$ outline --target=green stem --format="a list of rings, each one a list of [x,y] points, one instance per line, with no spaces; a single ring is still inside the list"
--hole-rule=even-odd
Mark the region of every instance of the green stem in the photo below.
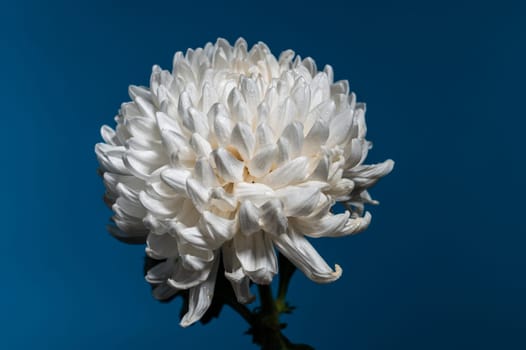
[[[279,258],[280,274],[277,295],[274,299],[274,294],[270,285],[257,285],[260,302],[260,307],[252,311],[245,306],[238,303],[234,298],[230,298],[225,302],[236,311],[251,327],[248,333],[252,335],[254,343],[258,344],[262,350],[313,350],[312,347],[302,344],[297,344],[291,343],[281,331],[286,326],[280,322],[280,315],[283,313],[290,313],[293,308],[288,305],[286,301],[286,296],[292,276],[296,268],[285,257],[280,255]]]
[[[261,308],[257,316],[253,325],[255,341],[261,345],[263,350],[277,350],[286,349],[281,333],[281,326],[279,320],[279,315],[270,285],[258,285],[258,289],[261,302]]]
[[[261,305],[262,311],[265,314],[271,314],[275,313],[276,308],[275,307],[273,295],[272,296],[272,291],[270,285],[258,285],[258,289],[261,301]]]
[[[279,313],[287,313],[291,312],[291,308],[287,305],[286,300],[286,295],[288,291],[289,284],[295,271],[296,271],[296,267],[286,258],[281,254],[279,254],[280,277],[279,282],[278,290],[278,294],[276,302],[276,306]]]

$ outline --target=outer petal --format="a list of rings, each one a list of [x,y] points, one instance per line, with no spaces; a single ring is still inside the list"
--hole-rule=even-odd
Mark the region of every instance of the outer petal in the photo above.
[[[192,287],[196,286],[207,280],[209,276],[213,273],[213,277],[215,282],[215,275],[217,267],[216,265],[217,257],[215,259],[203,268],[198,270],[188,269],[180,260],[176,263],[168,282],[172,287],[180,289],[188,289]]]
[[[206,232],[212,249],[216,249],[220,247],[224,242],[231,239],[238,230],[237,221],[221,217],[213,213],[208,211],[204,211],[202,215],[201,222],[205,229],[202,231]]]
[[[199,320],[205,313],[211,305],[214,293],[214,290],[219,261],[218,257],[216,256],[207,279],[202,283],[190,289],[189,298],[189,307],[188,311],[181,320],[180,325],[183,327],[187,327]]]
[[[147,239],[147,243],[146,252],[149,256],[155,259],[162,259],[172,257],[176,257],[178,254],[177,242],[175,238],[168,234],[159,235],[155,234],[149,234]]]
[[[238,201],[248,200],[252,202],[256,205],[264,204],[268,199],[273,197],[274,193],[273,189],[266,185],[258,183],[253,183],[241,182],[236,184],[234,190],[234,195],[240,200]]]
[[[305,157],[298,157],[291,161],[285,163],[273,171],[263,179],[263,182],[273,188],[280,188],[292,184],[300,182],[308,176],[308,172],[309,158]]]
[[[185,169],[179,169],[171,168],[165,170],[161,172],[161,179],[175,191],[180,194],[185,195],[186,193],[186,180],[191,176],[191,172]]]
[[[301,233],[301,234],[316,238],[321,237],[334,237],[343,235],[343,230],[350,216],[349,211],[344,213],[335,215],[330,213],[321,218],[300,217],[291,219],[291,224],[293,224],[296,231]]]
[[[271,240],[267,233],[261,232],[249,236],[241,235],[236,235],[234,238],[234,244],[236,255],[239,260],[244,271],[250,278],[253,282],[260,284],[270,284],[274,275],[277,273],[277,260]]]
[[[238,258],[237,257],[233,246],[233,242],[229,241],[222,246],[222,254],[225,271],[225,277],[230,281],[238,301],[243,304],[251,303],[256,297],[250,292],[250,280],[246,274],[244,273]]]
[[[289,233],[273,236],[273,242],[282,254],[284,255],[295,265],[309,278],[315,282],[320,283],[326,283],[331,282],[339,278],[342,274],[342,270],[339,265],[335,264],[335,271],[332,270],[307,240],[301,235],[289,228]]]
[[[356,186],[360,188],[368,188],[375,184],[379,179],[385,176],[391,172],[394,166],[394,162],[390,159],[380,163],[372,165],[364,165],[358,166],[344,173],[344,176],[349,178],[353,180]]]
[[[172,273],[172,271],[174,268],[174,259],[168,259],[156,265],[148,271],[145,277],[146,281],[153,284],[158,284],[166,282]]]
[[[310,186],[288,186],[275,192],[276,196],[282,200],[284,207],[284,212],[286,216],[304,216],[308,215],[317,207],[320,196],[320,191],[318,187]]]

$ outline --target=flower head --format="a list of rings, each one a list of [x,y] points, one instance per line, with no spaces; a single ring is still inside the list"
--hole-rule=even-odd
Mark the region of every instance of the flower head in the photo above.
[[[312,58],[302,59],[289,49],[276,58],[262,42],[248,50],[246,41],[238,39],[234,46],[219,38],[216,43],[175,55],[171,72],[154,65],[149,87],[129,86],[131,102],[123,103],[116,118],[116,130],[104,125],[100,131],[105,142],[97,144],[95,150],[102,170],[107,191],[106,198],[115,213],[113,233],[119,237],[146,238],[146,254],[155,259],[166,260],[148,271],[146,278],[151,283],[159,284],[154,293],[158,299],[168,298],[179,290],[190,289],[189,310],[181,322],[184,327],[199,320],[209,307],[221,254],[226,277],[230,280],[239,302],[246,303],[253,299],[249,289],[249,281],[268,285],[278,271],[276,248],[309,278],[318,283],[332,282],[341,276],[342,269],[337,265],[332,270],[305,237],[336,237],[360,232],[369,225],[372,216],[362,208],[365,203],[374,203],[366,190],[391,171],[394,163],[390,160],[374,165],[363,164],[371,144],[366,140],[365,105],[357,102],[346,81],[333,82],[333,70],[329,65],[319,72]],[[343,202],[349,210],[335,215],[329,210],[336,202]]]

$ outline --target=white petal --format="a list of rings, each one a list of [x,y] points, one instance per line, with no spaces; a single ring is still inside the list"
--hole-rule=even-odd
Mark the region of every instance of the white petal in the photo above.
[[[346,80],[340,80],[331,85],[330,90],[331,88],[331,95],[338,94],[345,94],[345,95],[349,94],[349,82]]]
[[[166,184],[172,188],[179,194],[186,195],[186,181],[191,174],[189,170],[181,169],[170,168],[161,172],[161,178]]]
[[[302,62],[302,63],[307,69],[311,75],[311,76],[315,76],[317,73],[318,72],[317,67],[315,61],[310,57],[306,57]]]
[[[249,110],[245,101],[241,93],[236,86],[230,93],[227,100],[230,111],[232,116],[234,120],[240,122],[251,123],[251,119]]]
[[[171,258],[167,260],[159,263],[149,270],[147,272],[145,278],[148,283],[157,284],[161,283],[166,282],[171,275],[174,267],[174,262]]]
[[[236,296],[237,301],[242,304],[247,304],[253,302],[256,298],[250,291],[250,279],[243,271],[241,267],[233,272],[229,272],[225,271],[225,276],[230,282]]]
[[[209,117],[213,125],[213,130],[219,145],[224,146],[228,145],[233,127],[233,123],[228,116],[228,112],[224,106],[224,105],[217,103],[210,109],[209,113]]]
[[[327,181],[329,173],[329,159],[328,155],[323,155],[320,160],[318,164],[313,172],[310,177],[312,180]]]
[[[290,148],[289,153],[292,159],[299,156],[302,149],[304,139],[303,132],[303,125],[297,121],[288,125],[284,130],[280,138],[287,140]]]
[[[176,219],[187,227],[194,226],[196,225],[201,215],[199,211],[195,207],[194,202],[190,199],[185,199],[182,206],[180,210],[177,214]]]
[[[129,171],[126,167],[122,159],[122,157],[126,151],[123,146],[113,146],[108,144],[102,143],[97,143],[95,147],[95,152],[100,165],[103,171],[109,171],[113,173],[125,175],[129,175]]]
[[[334,183],[333,181],[331,188],[326,191],[325,193],[332,196],[338,201],[346,200],[347,198],[351,193],[354,187],[354,183],[351,179],[342,178]]]
[[[276,198],[272,198],[274,199],[269,200],[262,205],[260,209],[261,216],[260,221],[262,226],[266,232],[273,234],[280,234],[287,231],[288,220],[285,215],[282,201]]]
[[[223,148],[219,148],[213,152],[213,154],[217,169],[218,173],[225,181],[230,182],[238,182],[243,180],[244,163],[235,158],[232,154]]]
[[[330,93],[330,87],[328,77],[324,72],[320,72],[315,75],[311,83],[311,101],[312,106],[316,106],[322,102],[328,100]]]
[[[292,157],[290,153],[291,149],[291,147],[288,140],[283,138],[279,138],[277,144],[277,149],[276,164],[279,166],[290,161]]]
[[[253,176],[257,177],[261,177],[268,174],[273,164],[276,159],[277,151],[276,145],[270,144],[259,149],[258,151],[250,161],[248,164],[249,173]]]
[[[159,235],[155,234],[149,234],[147,238],[147,243],[146,252],[151,258],[158,259],[163,259],[178,256],[177,242],[175,238],[168,234]]]
[[[345,177],[352,179],[357,187],[363,188],[367,188],[375,184],[378,180],[386,175],[391,172],[394,166],[394,161],[389,159],[381,163],[376,164],[372,165],[364,165],[358,166],[354,168],[349,171],[345,172]]]
[[[141,219],[146,215],[146,211],[144,207],[140,203],[130,199],[120,196],[116,201],[112,208],[115,211],[117,211],[117,208],[125,213],[129,216]]]
[[[350,131],[353,121],[353,110],[347,110],[335,116],[332,120],[330,124],[330,132],[329,137],[326,144],[330,147],[344,143],[346,139],[350,138]]]
[[[242,75],[240,80],[240,84],[241,92],[251,112],[254,112],[261,99],[258,87],[255,80]]]
[[[208,158],[208,157],[212,151],[212,148],[209,142],[203,137],[199,134],[198,133],[194,133],[191,138],[190,140],[190,144],[198,157],[204,157]]]
[[[319,188],[312,186],[288,186],[275,192],[277,197],[283,202],[284,208],[284,214],[287,216],[304,216],[308,215],[317,207],[320,197],[320,192]]]
[[[144,226],[142,220],[135,218],[124,218],[120,216],[118,212],[114,209],[116,213],[112,218],[116,225],[120,230],[121,232],[125,232],[127,236],[136,237],[140,236],[144,236],[148,234],[148,230]],[[113,231],[109,233],[113,235],[118,239],[124,236],[121,234],[115,235]]]
[[[141,117],[126,118],[124,124],[132,136],[147,140],[152,139],[159,139],[160,137],[159,130],[155,119]]]
[[[200,229],[195,226],[189,227],[176,229],[178,234],[177,237],[180,243],[185,244],[189,244],[201,249],[208,250],[212,249],[210,246],[212,243],[211,239],[203,233]]]
[[[208,262],[213,260],[214,255],[212,249],[209,248],[209,242],[198,228],[194,226],[185,228],[179,223],[171,227],[171,234],[177,236],[178,251],[181,256],[190,256]],[[184,266],[188,268],[188,264],[186,262]],[[175,228],[180,225],[182,227]]]
[[[262,204],[272,197],[274,192],[270,187],[260,183],[253,183],[241,182],[234,185],[234,195],[240,200],[238,201],[248,200],[252,202],[256,205]]]
[[[272,118],[270,119],[271,125],[278,135],[284,130],[284,127],[288,125],[296,119],[297,115],[297,109],[295,104],[293,100],[288,96],[283,103],[278,109],[278,112],[271,115]]]
[[[195,77],[192,69],[187,60],[184,56],[183,53],[179,51],[174,55],[173,64],[173,70],[172,72],[174,76],[180,76],[184,78],[186,82],[191,82],[195,80]]]
[[[138,204],[139,202],[139,194],[141,190],[141,189],[136,187],[128,186],[122,183],[118,183],[116,187],[116,192],[117,190],[118,195],[134,203]]]
[[[248,235],[252,234],[260,230],[259,219],[260,214],[258,209],[252,202],[244,200],[241,204],[239,210],[239,222],[240,230],[243,234]]]
[[[259,125],[267,123],[269,120],[269,112],[270,114],[269,106],[266,101],[262,101],[257,107],[256,118],[253,122],[257,125],[259,126]]]
[[[128,89],[128,93],[130,97],[132,100],[136,100],[139,96],[148,101],[151,101],[152,97],[151,93],[147,88],[139,86],[131,85],[130,85]]]
[[[153,215],[149,213],[144,217],[143,222],[146,228],[152,233],[158,234],[159,235],[163,234],[168,233],[169,227],[166,220],[162,219],[163,218],[158,218]]]
[[[212,302],[219,260],[220,259],[216,258],[207,279],[202,283],[190,289],[189,298],[188,311],[181,320],[180,325],[183,327],[187,327],[199,320],[206,313]]]
[[[220,210],[227,212],[230,212],[235,210],[237,206],[237,200],[231,193],[227,193],[222,187],[217,187],[212,189],[210,196],[211,200],[210,202],[212,206],[214,206]]]
[[[209,265],[213,260],[215,256],[215,253],[213,253],[211,258],[207,259],[202,259],[202,258],[191,255],[181,255],[180,257],[183,264],[185,268],[192,270],[202,270],[207,269]]]
[[[118,184],[122,183],[129,187],[136,189],[140,189],[144,186],[144,182],[141,180],[133,176],[123,175],[113,173],[109,172],[104,172],[103,178],[106,189],[112,192],[116,193]]]
[[[193,132],[194,128],[192,121],[190,118],[188,109],[193,107],[192,100],[191,100],[189,92],[185,89],[179,96],[177,108],[177,112],[179,116],[182,120],[184,126],[188,129]]]
[[[139,196],[141,204],[151,213],[159,217],[173,217],[182,205],[184,198],[180,197],[173,199],[165,199],[161,200],[154,198],[149,194],[144,191],[141,191]]]
[[[278,188],[283,187],[287,185],[292,184],[303,181],[307,177],[308,173],[309,159],[306,157],[298,157],[291,161],[287,162],[273,171],[262,179],[264,183],[273,188]]]
[[[238,302],[244,304],[250,303],[256,298],[250,291],[250,280],[243,271],[240,263],[235,253],[232,241],[225,243],[222,247],[222,255],[225,272],[225,276],[230,282],[232,286]]]
[[[327,75],[328,81],[331,85],[334,80],[334,74],[333,69],[331,65],[325,65],[324,68],[323,72]]]
[[[164,145],[165,151],[168,156],[172,156],[177,155],[180,159],[191,160],[195,159],[195,154],[190,145],[187,138],[185,138],[182,134],[169,130],[163,130],[161,133],[162,144]]]
[[[135,103],[138,108],[143,116],[150,119],[155,120],[155,108],[151,102],[140,96],[137,96],[134,100]]]
[[[252,157],[255,141],[252,131],[249,125],[245,123],[237,123],[232,131],[231,138],[231,143],[237,150],[240,154],[243,159],[246,160],[250,159]]]
[[[357,103],[356,106],[354,116],[354,123],[357,127],[357,133],[356,137],[360,139],[364,139],[366,135],[367,129],[365,121],[365,111],[366,107],[364,103]]]
[[[332,270],[307,240],[301,235],[289,229],[289,232],[278,236],[273,236],[273,242],[282,254],[284,255],[309,278],[315,282],[320,283],[326,283],[331,282],[337,279],[341,276],[342,271],[339,265],[335,265],[335,271]]]
[[[347,212],[339,214],[334,214],[330,213],[321,218],[298,217],[290,220],[292,225],[293,225],[297,232],[307,236],[316,238],[321,237],[335,237],[344,235],[344,228],[348,221],[351,213]]]
[[[213,104],[214,103],[218,100],[218,97],[215,88],[207,81],[203,82],[203,86],[201,94],[201,98],[199,103],[202,111],[209,111]]]
[[[355,234],[364,231],[370,225],[371,219],[371,214],[367,211],[363,217],[352,218],[348,220],[345,226],[342,230],[342,234],[344,235]]]
[[[221,217],[212,213],[213,212],[205,211],[204,210],[202,218],[202,223],[212,243],[212,249],[218,248],[226,241],[231,239],[234,235],[238,229],[236,220],[232,220]]]
[[[180,260],[177,264],[176,262],[173,272],[168,280],[168,282],[172,287],[180,289],[188,289],[195,286],[200,284],[206,280],[211,273],[212,268],[216,262],[211,262],[204,269],[196,270],[191,270],[186,268]]]
[[[322,145],[325,143],[329,136],[329,128],[327,122],[321,120],[317,120],[314,124],[305,138],[303,149],[303,154],[308,155],[315,154],[319,152]]]
[[[188,108],[188,117],[190,118],[183,119],[183,123],[187,129],[193,133],[197,133],[206,139],[208,137],[209,129],[208,124],[208,120],[206,115],[200,111],[192,107]]]
[[[263,122],[264,123],[259,124],[256,130],[256,147],[259,148],[267,145],[272,144],[275,142],[275,137],[274,133],[272,129],[268,124]]]
[[[100,132],[103,139],[107,144],[113,145],[117,145],[118,140],[116,136],[115,131],[110,127],[104,124],[101,128]]]
[[[186,182],[186,189],[189,196],[196,208],[200,211],[202,210],[209,199],[209,189],[205,187],[197,180],[192,178],[188,178]]]
[[[127,168],[136,176],[142,179],[148,179],[151,174],[155,171],[162,166],[167,163],[167,159],[162,155],[154,151],[142,151],[128,150],[123,157],[123,161]]]
[[[291,95],[298,109],[298,118],[302,121],[307,115],[310,109],[310,90],[308,85],[303,78],[297,80],[295,86],[291,92]]]
[[[152,180],[148,185],[146,189],[147,192],[152,194],[153,197],[167,199],[174,199],[180,195],[169,186],[159,178],[159,179]]]
[[[351,140],[347,147],[348,150],[345,164],[345,168],[349,169],[354,167],[359,164],[363,159],[362,154],[363,156],[363,147],[366,147],[364,140],[356,139],[356,138]]]
[[[274,275],[277,273],[277,260],[272,242],[266,233],[262,232],[248,236],[242,235],[236,235],[234,238],[234,245],[237,257],[239,260],[245,273],[249,276],[252,281],[259,284],[270,284]]]
[[[194,174],[195,178],[199,181],[206,187],[212,187],[219,186],[216,176],[207,158],[201,158],[196,161],[195,165]]]

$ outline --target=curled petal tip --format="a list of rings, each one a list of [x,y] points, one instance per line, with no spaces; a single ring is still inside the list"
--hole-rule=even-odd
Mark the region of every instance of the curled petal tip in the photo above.
[[[335,270],[332,274],[336,279],[340,278],[343,272],[343,270],[339,264],[335,264]]]

